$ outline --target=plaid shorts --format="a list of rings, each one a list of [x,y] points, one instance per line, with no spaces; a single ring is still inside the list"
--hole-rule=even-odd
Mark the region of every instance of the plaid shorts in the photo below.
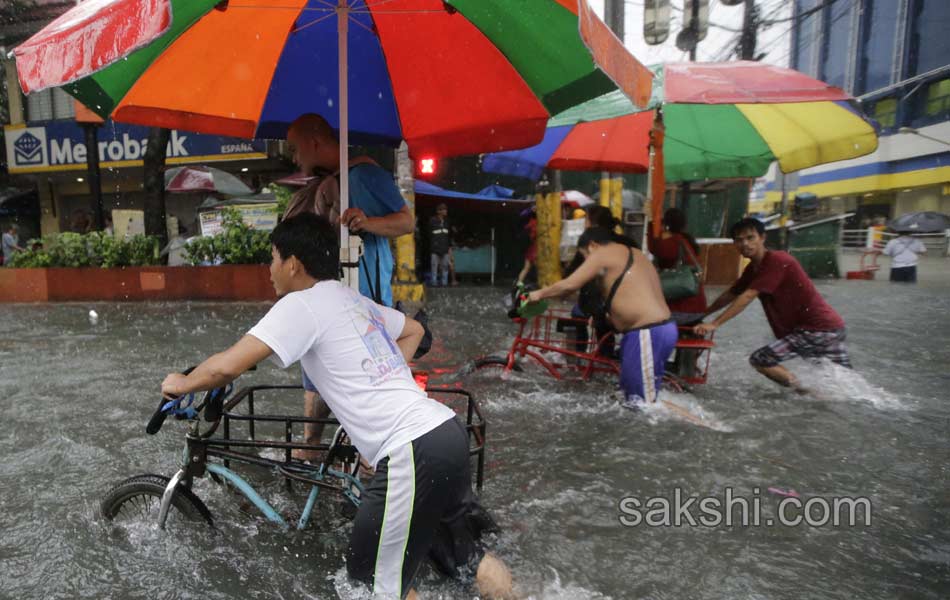
[[[846,337],[846,330],[842,329],[830,331],[817,331],[797,329],[786,336],[753,352],[748,361],[755,367],[772,367],[797,356],[815,360],[824,358],[851,369],[851,364],[845,343]]]

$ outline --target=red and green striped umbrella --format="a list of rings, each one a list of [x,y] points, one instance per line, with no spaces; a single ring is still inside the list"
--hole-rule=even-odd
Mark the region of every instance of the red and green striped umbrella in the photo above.
[[[611,92],[553,117],[543,142],[531,148],[486,156],[483,166],[486,171],[537,178],[545,167],[569,170],[644,172],[648,166],[648,137],[658,108],[662,108],[665,133],[663,148],[666,182],[762,176],[775,160],[785,173],[820,164],[862,156],[877,149],[876,128],[852,106],[852,98],[839,89],[790,69],[750,62],[727,63],[672,63],[657,69],[649,111],[640,112],[622,96]]]

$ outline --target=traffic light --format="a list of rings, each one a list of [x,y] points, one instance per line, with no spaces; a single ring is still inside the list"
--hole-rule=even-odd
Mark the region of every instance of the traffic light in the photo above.
[[[416,161],[416,173],[419,178],[430,178],[435,176],[437,172],[437,159],[433,157],[422,157]]]

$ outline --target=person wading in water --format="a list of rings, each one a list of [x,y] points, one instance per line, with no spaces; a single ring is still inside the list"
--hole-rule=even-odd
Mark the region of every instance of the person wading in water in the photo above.
[[[624,395],[623,406],[636,410],[645,402],[655,402],[666,364],[674,349],[677,339],[677,329],[662,293],[658,275],[652,264],[640,250],[619,242],[615,233],[601,227],[595,227],[585,231],[578,241],[578,250],[584,257],[584,262],[568,277],[552,285],[530,293],[527,299],[532,302],[566,295],[579,289],[597,277],[604,293],[606,310],[615,329],[624,335],[621,341],[621,370],[620,385]]]

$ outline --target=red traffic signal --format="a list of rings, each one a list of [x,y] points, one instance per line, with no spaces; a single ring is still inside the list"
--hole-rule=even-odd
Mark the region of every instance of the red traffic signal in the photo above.
[[[417,160],[417,174],[424,177],[430,177],[436,175],[437,165],[437,160],[432,157],[425,157]]]

